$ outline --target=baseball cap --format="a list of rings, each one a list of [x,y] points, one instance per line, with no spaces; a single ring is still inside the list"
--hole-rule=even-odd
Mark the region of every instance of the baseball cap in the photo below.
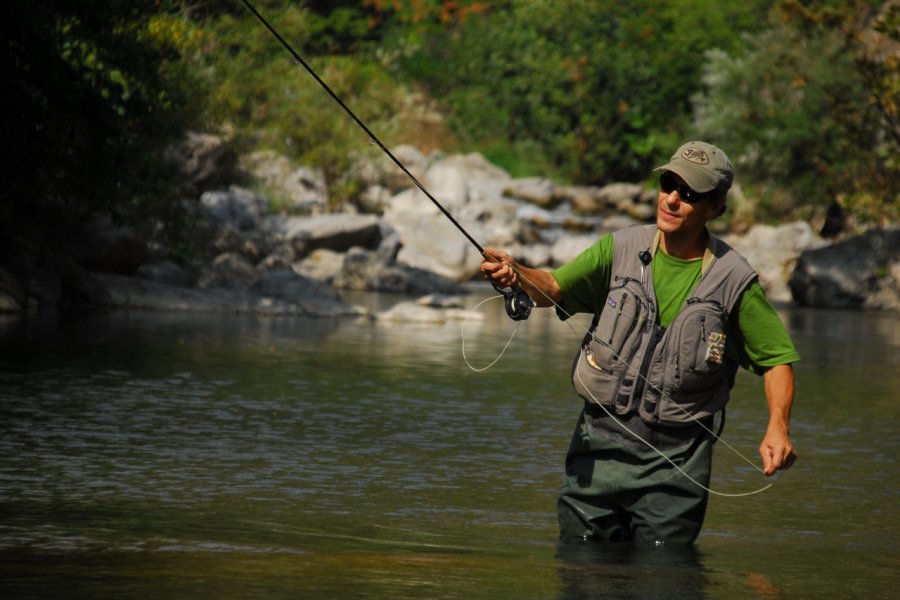
[[[658,167],[653,171],[672,171],[681,177],[690,188],[698,192],[703,193],[716,190],[724,194],[730,188],[734,177],[732,164],[724,152],[714,145],[700,141],[692,141],[680,146],[667,164]]]

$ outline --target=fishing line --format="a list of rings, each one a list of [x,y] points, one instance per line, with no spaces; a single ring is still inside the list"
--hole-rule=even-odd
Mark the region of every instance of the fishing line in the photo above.
[[[758,494],[772,487],[774,482],[753,491],[741,493],[729,493],[716,491],[698,482],[663,452],[650,442],[644,439],[628,427],[594,396],[579,374],[576,368],[575,372],[583,386],[594,402],[626,432],[646,445],[663,458],[690,481],[707,492],[718,496],[729,497],[743,497]],[[623,361],[625,368],[633,373],[662,396],[676,406],[686,415],[719,442],[724,445],[746,462],[754,469],[765,475],[764,471],[742,453],[726,442],[718,435],[664,393],[664,391],[655,386],[630,363]],[[572,323],[572,315],[542,290],[514,265],[510,264],[511,268],[527,283],[536,290],[566,317],[566,323],[575,335],[580,335]],[[602,340],[598,339],[592,331],[582,325],[582,329],[596,342],[614,351],[610,345]]]

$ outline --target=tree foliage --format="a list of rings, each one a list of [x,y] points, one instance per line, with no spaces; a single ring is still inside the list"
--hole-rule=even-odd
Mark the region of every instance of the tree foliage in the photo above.
[[[677,0],[620,2],[609,0],[563,0],[551,3],[534,0],[495,3],[491,11],[434,35],[408,65],[448,104],[456,130],[473,144],[518,145],[537,156],[545,171],[586,183],[642,179],[656,160],[670,152],[690,129],[690,98],[699,84],[704,52],[712,47],[732,51],[741,42],[733,31],[763,28],[769,2],[721,3]]]
[[[809,217],[831,205],[832,212],[849,211],[867,221],[895,220],[900,218],[897,179],[900,166],[900,130],[897,119],[897,99],[900,89],[896,48],[893,54],[878,51],[889,42],[878,29],[898,14],[897,4],[889,11],[857,2],[811,10],[797,3],[784,3],[781,22],[769,29],[746,37],[745,47],[731,54],[718,50],[710,51],[704,73],[705,93],[697,97],[696,120],[700,134],[718,139],[734,151],[732,157],[739,171],[758,188],[760,216],[777,220],[792,216]],[[897,42],[898,29],[887,27]]]
[[[760,198],[760,215],[775,218],[808,215],[834,204],[871,221],[897,220],[900,129],[898,124],[900,7],[893,1],[750,0],[736,4],[707,0],[444,0],[429,2],[417,0],[257,0],[253,2],[347,104],[388,146],[409,141],[424,149],[479,150],[517,175],[543,174],[581,183],[641,180],[682,141],[701,136],[723,146],[737,163],[739,181]],[[2,73],[8,83],[5,134],[12,143],[3,164],[4,187],[0,193],[0,233],[6,246],[25,235],[23,223],[47,223],[41,238],[46,242],[100,214],[153,231],[172,232],[180,200],[166,150],[191,127],[229,132],[237,149],[271,148],[323,170],[336,202],[354,196],[352,165],[360,153],[372,151],[364,134],[239,2],[88,0],[34,0],[9,4],[3,24]]]
[[[195,57],[202,70],[208,91],[206,113],[209,123],[227,123],[237,134],[236,142],[245,149],[272,148],[301,162],[321,168],[335,204],[350,197],[358,190],[349,173],[359,155],[370,150],[367,136],[303,68],[294,63],[290,55],[262,25],[248,14],[241,15],[223,14],[202,22],[204,44]],[[387,29],[390,15],[379,15],[357,2],[313,3],[307,7],[285,2],[270,2],[257,7],[271,23],[335,93],[376,135],[393,144],[409,141],[423,142],[421,129],[430,129],[414,116],[402,114],[410,98],[416,98],[416,87],[401,84],[378,57],[376,52],[382,31]]]
[[[168,3],[85,0],[76,3],[59,0],[36,0],[8,4],[5,14],[2,68],[7,87],[4,120],[6,139],[16,141],[3,162],[4,187],[0,199],[4,243],[18,240],[26,223],[39,223],[46,228],[37,235],[41,243],[51,245],[100,212],[121,222],[148,223],[147,216],[153,215],[157,222],[169,215],[176,199],[165,184],[172,181],[172,167],[160,159],[167,144],[178,138],[189,121],[189,70],[181,63],[177,47],[186,42],[177,38],[185,33],[183,29],[166,25],[166,18],[179,8]]]

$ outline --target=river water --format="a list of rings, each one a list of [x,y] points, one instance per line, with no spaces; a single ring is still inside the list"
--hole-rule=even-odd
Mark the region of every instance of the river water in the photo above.
[[[462,322],[392,325],[360,319],[326,320],[133,313],[91,317],[68,323],[44,318],[0,320],[0,595],[4,598],[376,598],[893,598],[900,583],[897,441],[900,382],[900,318],[895,315],[786,308],[780,312],[804,358],[796,367],[798,393],[791,430],[801,458],[766,491],[745,497],[712,496],[704,530],[693,549],[558,545],[554,500],[562,480],[562,461],[579,408],[567,375],[581,333],[540,310],[520,326],[506,352],[492,368],[476,373],[462,357]],[[767,416],[759,378],[742,372],[733,393],[724,440],[754,462]],[[487,302],[465,322],[465,356],[477,368],[496,359],[515,327],[496,302]],[[771,483],[721,443],[715,461],[712,489],[726,493],[750,492]],[[355,300],[381,308],[397,299],[369,295]],[[470,308],[484,296],[480,291],[465,301]]]

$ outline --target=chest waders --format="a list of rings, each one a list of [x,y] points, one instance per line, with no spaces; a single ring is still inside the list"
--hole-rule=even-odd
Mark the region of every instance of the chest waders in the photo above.
[[[670,460],[701,485],[708,487],[714,438],[707,430],[727,402],[737,368],[724,351],[726,322],[744,290],[757,275],[743,257],[713,236],[702,260],[700,280],[671,324],[665,329],[658,324],[658,306],[653,284],[652,263],[660,238],[655,225],[632,227],[613,234],[614,246],[609,293],[573,361],[572,380],[576,392],[585,402],[566,457],[566,481],[559,499],[559,520],[562,537],[691,543],[700,531],[709,494],[673,467]],[[668,460],[649,447],[647,443],[664,452]]]

